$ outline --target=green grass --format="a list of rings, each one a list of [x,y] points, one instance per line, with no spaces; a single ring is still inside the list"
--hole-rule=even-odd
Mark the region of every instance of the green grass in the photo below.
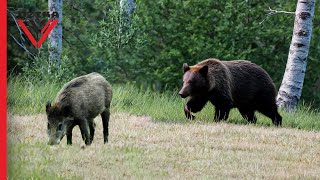
[[[178,97],[177,92],[172,92],[168,91],[163,93],[159,93],[149,90],[143,91],[132,85],[126,84],[128,85],[114,85],[113,88],[112,112],[124,112],[139,115],[143,115],[152,117],[156,121],[171,123],[185,123],[190,122],[184,117],[183,107],[186,101]],[[8,82],[8,112],[10,113],[24,115],[36,114],[45,112],[45,105],[47,101],[52,101],[62,86],[64,82],[38,82],[25,78],[19,77],[17,78],[10,78]],[[292,113],[280,112],[283,118],[283,127],[320,131],[320,113],[303,106],[299,106],[297,110]],[[214,108],[209,102],[202,111],[196,114],[196,121],[212,123],[213,121]],[[230,114],[229,118],[227,122],[235,124],[247,124],[247,121],[243,119],[237,110],[233,109]],[[256,112],[258,120],[256,126],[272,126],[272,123],[270,119]]]
[[[293,113],[280,112],[283,117],[283,128],[273,127],[271,120],[259,114],[257,125],[248,124],[236,110],[232,110],[229,120],[225,123],[212,123],[214,109],[210,103],[201,112],[196,114],[196,121],[186,120],[183,110],[185,101],[178,97],[176,92],[155,93],[149,90],[145,91],[140,90],[133,85],[113,85],[114,95],[112,105],[109,132],[109,144],[103,144],[103,134],[101,117],[95,119],[97,126],[94,140],[92,145],[86,147],[78,145],[83,144],[78,126],[73,131],[73,146],[66,145],[66,138],[63,138],[61,144],[57,146],[47,146],[47,124],[45,112],[45,105],[48,100],[52,101],[62,86],[64,82],[40,82],[20,77],[8,79],[8,179],[162,179],[304,179],[319,179],[320,143],[320,114],[303,106]]]

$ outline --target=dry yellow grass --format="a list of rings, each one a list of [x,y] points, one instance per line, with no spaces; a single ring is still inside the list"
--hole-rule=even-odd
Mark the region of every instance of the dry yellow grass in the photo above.
[[[105,179],[132,178],[136,179],[147,178],[180,178],[184,179],[213,178],[265,178],[270,179],[299,178],[320,178],[320,133],[293,129],[270,127],[259,127],[252,125],[237,125],[222,123],[207,123],[195,122],[178,124],[174,123],[160,123],[154,122],[148,117],[139,117],[121,113],[111,115],[109,143],[105,145],[103,143],[101,118],[96,118],[96,134],[92,145],[83,149],[79,146],[83,144],[78,126],[73,130],[74,140],[72,147],[67,145],[65,137],[59,146],[47,146],[46,122],[45,115],[21,116],[8,114],[8,140],[9,178],[17,179],[22,178],[58,178]]]

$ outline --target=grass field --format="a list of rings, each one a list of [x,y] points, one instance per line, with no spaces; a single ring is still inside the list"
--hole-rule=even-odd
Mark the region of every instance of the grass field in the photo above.
[[[11,179],[46,179],[50,178],[73,179],[102,179],[135,178],[133,179],[168,178],[194,179],[203,178],[243,178],[247,179],[258,178],[276,179],[293,178],[297,179],[306,178],[320,178],[320,134],[316,132],[309,132],[301,130],[270,127],[258,127],[251,125],[238,125],[222,123],[215,124],[202,122],[180,123],[172,123],[154,122],[150,117],[129,115],[124,113],[114,113],[111,118],[110,127],[110,141],[108,145],[103,145],[102,130],[102,125],[100,117],[96,119],[97,127],[97,132],[92,145],[85,148],[79,147],[83,143],[80,137],[79,127],[74,129],[74,142],[72,146],[67,146],[65,137],[59,146],[47,146],[45,114],[26,116],[9,115],[8,143],[9,175]]]
[[[148,90],[144,91],[140,90],[133,85],[113,85],[113,97],[111,111],[114,112],[123,112],[131,114],[150,116],[154,120],[159,122],[180,123],[189,122],[185,117],[183,110],[185,102],[186,101],[178,97],[177,91],[170,92],[158,93]],[[64,83],[65,82],[38,82],[23,78],[14,78],[9,80],[8,87],[8,112],[15,114],[28,115],[43,113],[45,112],[45,105],[47,101],[52,101]],[[280,113],[283,118],[283,127],[320,131],[320,113],[307,107],[309,106],[300,105],[296,111],[292,113],[288,113],[281,111]],[[211,123],[213,123],[214,108],[209,102],[202,111],[196,114],[196,121]],[[243,119],[237,109],[232,109],[227,123],[238,124],[247,124],[247,121]],[[273,126],[271,120],[264,116],[258,113],[256,113],[258,119],[257,124],[259,126]]]
[[[74,128],[74,143],[71,147],[66,145],[66,137],[59,146],[47,146],[46,121],[44,106],[48,100],[52,100],[64,82],[41,82],[37,83],[21,78],[9,79],[8,86],[8,171],[10,179],[114,179],[123,178],[146,179],[155,178],[160,179],[179,178],[183,179],[208,178],[236,178],[299,179],[303,178],[312,179],[320,178],[320,114],[303,106],[293,113],[279,112],[283,117],[283,128],[278,128],[273,126],[270,120],[258,114],[258,121],[257,125],[247,124],[236,110],[232,111],[228,122],[212,123],[214,109],[210,104],[200,113],[196,114],[196,121],[189,121],[185,119],[183,111],[184,101],[179,98],[175,92],[157,93],[150,91],[140,91],[132,85],[114,86],[114,96],[112,104],[112,114],[110,124],[110,142],[104,146],[102,135],[102,125],[100,117],[96,118],[97,128],[96,135],[92,145],[82,149],[83,142],[80,137],[79,127]]]

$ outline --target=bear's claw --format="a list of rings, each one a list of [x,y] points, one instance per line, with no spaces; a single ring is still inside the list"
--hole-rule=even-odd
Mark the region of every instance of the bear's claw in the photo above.
[[[191,109],[189,110],[187,106],[187,104],[184,108],[185,116],[188,118],[186,119],[194,120],[195,118],[195,117],[193,114],[192,116]]]

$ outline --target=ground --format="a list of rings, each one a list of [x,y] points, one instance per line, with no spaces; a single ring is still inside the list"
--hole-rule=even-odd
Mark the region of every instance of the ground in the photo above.
[[[124,113],[116,113],[111,116],[109,143],[103,145],[102,125],[100,117],[96,118],[96,134],[92,145],[82,148],[83,142],[80,136],[80,131],[77,126],[74,131],[73,146],[66,145],[66,136],[59,146],[48,146],[46,129],[47,125],[45,114],[26,116],[8,114],[8,168],[10,179],[32,178],[37,179],[58,178],[94,179],[135,178],[180,178],[184,179],[201,178],[251,178],[265,178],[269,179],[300,178],[315,179],[320,178],[320,133],[295,129],[271,127],[264,127],[252,125],[240,125],[223,123],[203,122],[166,123],[153,121],[151,118],[131,115]]]

